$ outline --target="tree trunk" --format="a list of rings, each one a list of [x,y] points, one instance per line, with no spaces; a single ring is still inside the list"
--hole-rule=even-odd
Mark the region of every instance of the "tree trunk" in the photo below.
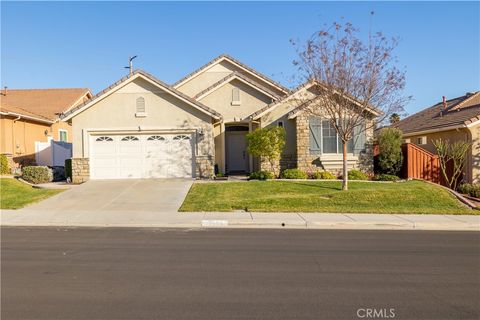
[[[342,190],[348,190],[348,172],[347,153],[347,143],[344,141],[342,141],[343,151],[343,173],[342,175],[343,179],[342,186]]]

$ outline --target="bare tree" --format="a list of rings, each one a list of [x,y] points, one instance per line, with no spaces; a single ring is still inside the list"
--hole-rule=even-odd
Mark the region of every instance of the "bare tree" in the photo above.
[[[355,134],[361,134],[375,125],[373,119],[377,118],[377,122],[382,122],[395,112],[401,112],[405,104],[410,98],[402,95],[405,84],[405,72],[399,70],[396,66],[396,60],[392,53],[397,45],[397,39],[388,39],[380,33],[370,34],[365,44],[357,35],[359,31],[349,23],[342,24],[336,23],[317,32],[304,44],[299,46],[294,40],[292,44],[296,46],[299,57],[294,63],[297,67],[302,78],[315,84],[312,90],[296,99],[310,115],[317,116],[330,121],[342,143],[343,149],[343,179],[342,190],[348,190],[347,145]]]

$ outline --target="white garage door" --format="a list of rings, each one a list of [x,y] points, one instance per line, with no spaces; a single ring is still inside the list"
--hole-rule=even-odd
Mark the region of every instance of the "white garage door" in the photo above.
[[[90,145],[90,174],[92,179],[112,179],[135,178],[179,178],[192,177],[193,169],[193,140],[191,134],[156,134],[154,135],[107,135],[91,136]]]

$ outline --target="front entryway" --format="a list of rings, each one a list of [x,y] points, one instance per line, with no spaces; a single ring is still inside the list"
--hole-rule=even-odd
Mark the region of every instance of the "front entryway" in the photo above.
[[[226,135],[226,169],[227,173],[231,174],[238,173],[244,173],[249,171],[249,157],[247,151],[247,146],[246,135],[248,132],[248,127],[229,127],[233,129],[227,130],[229,129],[227,126]]]
[[[113,135],[92,135],[90,141],[90,175],[91,179],[159,178],[191,178],[193,174],[193,134],[135,134]]]

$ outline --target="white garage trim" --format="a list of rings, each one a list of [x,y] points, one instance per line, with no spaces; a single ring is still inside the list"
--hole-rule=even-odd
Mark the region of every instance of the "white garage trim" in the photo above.
[[[115,128],[87,128],[82,130],[82,158],[89,158],[89,150],[90,146],[89,143],[91,135],[110,134],[120,135],[123,134],[142,134],[165,133],[190,133],[188,134],[195,133],[195,155],[198,155],[198,133],[202,130],[197,128],[166,128],[144,127],[119,127]]]
[[[112,129],[105,133],[98,130],[89,135],[90,175],[92,179],[114,179],[137,178],[191,178],[195,176],[195,147],[196,135],[195,131],[185,132],[185,130],[168,130],[148,132],[144,131],[119,131],[114,133]]]

